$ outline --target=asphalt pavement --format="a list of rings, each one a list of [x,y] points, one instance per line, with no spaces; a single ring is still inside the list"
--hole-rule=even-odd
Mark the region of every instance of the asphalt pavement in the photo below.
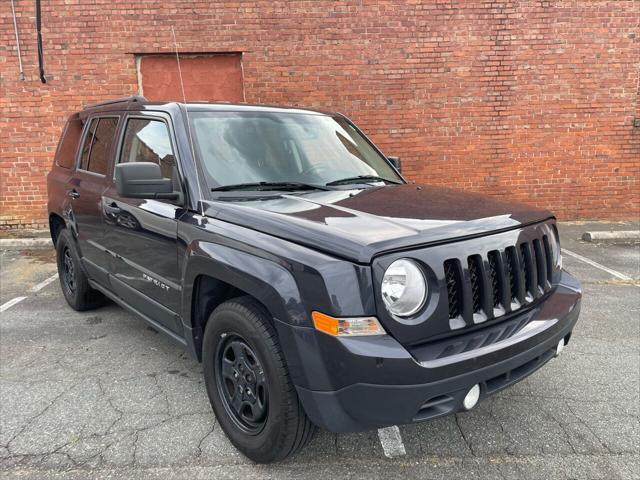
[[[585,229],[637,228],[637,224],[561,224],[565,267],[582,281],[584,292],[581,317],[563,354],[519,384],[481,402],[474,410],[425,423],[399,427],[397,431],[337,435],[321,431],[300,455],[275,466],[254,465],[235,450],[216,423],[205,392],[200,366],[179,346],[114,304],[82,314],[67,307],[57,283],[53,253],[49,250],[0,252],[0,331],[0,478],[45,479],[283,478],[345,478],[396,477],[430,479],[492,478],[553,479],[640,479],[640,247],[636,245],[589,244],[578,240]]]

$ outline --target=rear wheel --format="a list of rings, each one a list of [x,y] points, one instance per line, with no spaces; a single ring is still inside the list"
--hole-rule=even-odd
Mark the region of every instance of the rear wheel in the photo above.
[[[300,403],[289,375],[281,349],[267,313],[263,307],[249,297],[242,297],[224,303],[214,310],[207,323],[203,341],[203,367],[208,394],[218,421],[234,446],[249,458],[260,463],[268,463],[281,460],[297,452],[307,444],[315,431],[315,427],[307,417]]]
[[[69,231],[65,229],[60,232],[56,242],[57,266],[59,278],[64,297],[69,305],[74,309],[79,311],[91,309],[100,306],[104,303],[104,296],[99,292],[90,287],[87,277],[81,268],[80,259],[74,242]]]

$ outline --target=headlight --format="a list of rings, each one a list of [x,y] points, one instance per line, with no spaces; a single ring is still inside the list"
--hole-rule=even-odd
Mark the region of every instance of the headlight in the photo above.
[[[402,317],[407,317],[412,315],[418,311],[423,305],[425,301],[427,293],[427,288],[426,281],[421,269],[414,261],[407,259],[399,259],[391,264],[386,271],[382,280],[381,291],[383,300],[388,311],[394,315]]]

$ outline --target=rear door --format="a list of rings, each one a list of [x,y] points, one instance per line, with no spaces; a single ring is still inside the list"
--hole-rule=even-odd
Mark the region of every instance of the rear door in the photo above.
[[[181,283],[178,266],[177,251],[177,221],[185,211],[180,201],[124,198],[119,196],[112,176],[104,196],[105,245],[111,255],[110,264],[112,290],[135,309],[172,332],[182,335],[182,325],[178,315],[181,295]],[[116,155],[116,162],[153,162],[159,164],[164,177],[173,179],[174,191],[183,191],[169,115],[159,113],[137,112],[126,117]]]
[[[104,226],[102,218],[102,195],[110,183],[112,164],[116,134],[120,117],[117,115],[91,116],[85,125],[83,140],[78,156],[76,168],[67,185],[68,206],[67,215],[76,235],[83,265],[92,279],[108,287],[108,259],[103,242],[104,238]]]

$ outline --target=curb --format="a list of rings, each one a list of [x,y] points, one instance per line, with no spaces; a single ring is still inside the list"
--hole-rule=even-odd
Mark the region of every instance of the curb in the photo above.
[[[588,242],[635,242],[640,241],[640,231],[597,231],[593,232],[585,232],[582,236],[582,240]]]
[[[0,239],[0,249],[13,249],[36,248],[53,248],[52,240],[49,238],[11,238],[9,239]]]

